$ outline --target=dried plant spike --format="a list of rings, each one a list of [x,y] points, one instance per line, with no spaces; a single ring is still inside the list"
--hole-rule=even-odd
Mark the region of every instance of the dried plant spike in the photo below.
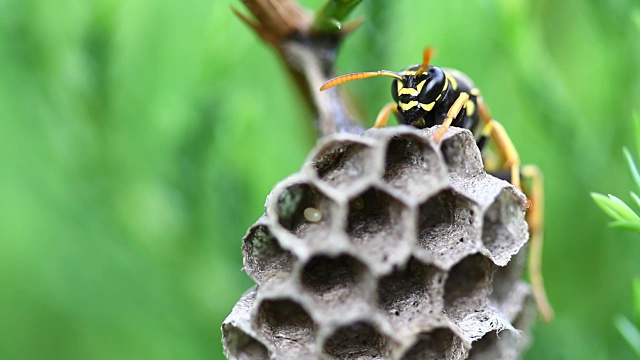
[[[252,295],[243,297],[223,324],[225,353],[231,359],[270,358],[348,359],[353,358],[390,359],[414,359],[433,358],[456,359],[519,358],[529,342],[528,328],[532,322],[531,289],[522,279],[528,234],[525,219],[526,198],[509,183],[485,174],[473,136],[467,129],[448,128],[439,144],[432,141],[434,129],[420,130],[396,127],[370,130],[361,135],[339,134],[322,139],[301,170],[276,186],[268,198],[265,215],[250,229],[243,246],[245,270],[260,285]]]

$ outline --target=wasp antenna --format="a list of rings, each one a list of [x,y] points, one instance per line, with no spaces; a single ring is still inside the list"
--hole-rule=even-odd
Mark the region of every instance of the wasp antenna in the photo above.
[[[420,76],[423,72],[428,70],[431,56],[432,56],[433,51],[431,47],[426,47],[423,52],[423,62],[421,66],[416,72],[415,77]]]
[[[373,72],[359,72],[348,74],[342,75],[329,80],[320,87],[320,91],[323,91],[341,84],[352,81],[381,76],[391,77],[395,78],[399,80],[403,80],[403,77],[398,73],[390,71],[384,70]]]

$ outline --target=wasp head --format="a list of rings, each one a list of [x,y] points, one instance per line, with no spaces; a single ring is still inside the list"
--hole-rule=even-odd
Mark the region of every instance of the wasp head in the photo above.
[[[424,116],[433,109],[438,100],[440,100],[445,89],[447,80],[445,74],[439,67],[429,66],[427,71],[420,71],[422,65],[415,65],[401,72],[402,78],[393,81],[391,90],[392,96],[397,105],[398,111],[404,123],[410,125],[420,128],[424,128],[426,124],[424,120]]]
[[[373,77],[383,76],[396,78],[392,84],[392,96],[397,106],[398,113],[405,124],[420,128],[426,127],[425,115],[432,110],[446,89],[447,79],[442,69],[429,65],[432,49],[427,47],[424,51],[422,64],[412,66],[399,73],[385,70],[373,72],[357,72],[336,77],[324,83],[320,89],[322,91],[346,82]]]

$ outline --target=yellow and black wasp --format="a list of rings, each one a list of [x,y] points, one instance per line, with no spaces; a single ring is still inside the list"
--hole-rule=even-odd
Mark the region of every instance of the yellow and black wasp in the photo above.
[[[421,129],[437,125],[441,125],[434,135],[434,141],[439,142],[450,125],[471,130],[476,136],[476,142],[481,152],[490,138],[503,161],[487,171],[509,180],[517,189],[522,190],[521,177],[526,179],[529,186],[524,189],[530,202],[530,206],[527,216],[530,233],[530,245],[529,268],[535,299],[543,319],[550,320],[553,314],[545,293],[541,272],[542,234],[542,175],[537,167],[530,165],[521,167],[519,156],[516,149],[502,125],[491,117],[479,91],[468,77],[459,71],[429,65],[433,50],[427,47],[423,53],[423,64],[412,65],[399,72],[384,70],[372,72],[359,72],[338,76],[324,83],[320,89],[322,91],[347,82],[381,76],[394,78],[391,88],[393,101],[382,108],[373,127],[385,126],[391,113],[395,113],[401,122]]]

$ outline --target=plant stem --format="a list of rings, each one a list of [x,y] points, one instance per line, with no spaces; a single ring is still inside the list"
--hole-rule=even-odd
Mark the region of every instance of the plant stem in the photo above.
[[[242,0],[253,15],[253,20],[234,9],[235,13],[260,36],[263,40],[274,48],[285,65],[309,108],[316,116],[316,127],[320,136],[341,132],[361,133],[364,129],[347,110],[345,99],[334,89],[320,93],[319,88],[324,82],[332,77],[336,54],[341,41],[353,28],[340,30],[337,28],[314,31],[313,24],[324,21],[329,16],[342,20],[361,0],[329,0],[314,22],[307,11],[293,0]]]

